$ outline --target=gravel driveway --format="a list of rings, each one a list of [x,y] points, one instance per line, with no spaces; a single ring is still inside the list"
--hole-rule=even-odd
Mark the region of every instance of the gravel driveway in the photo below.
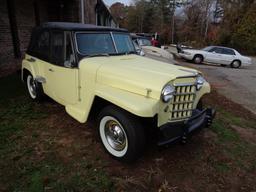
[[[211,85],[215,87],[220,94],[222,94],[233,101],[244,106],[246,108],[255,114],[256,114],[256,58],[253,58],[253,65],[245,67],[238,69],[234,69],[227,67],[222,67],[218,65],[203,64],[199,65],[193,64],[180,59],[176,62],[180,65],[188,67],[195,68],[202,72],[207,80],[211,83]],[[150,57],[153,59],[160,60],[165,62],[169,62],[165,59],[154,57]]]
[[[211,84],[213,86],[217,89],[217,91],[233,101],[244,106],[246,108],[256,114],[256,59],[254,59],[253,65],[247,67],[243,67],[239,69],[234,69],[227,67],[223,67],[216,65],[205,65],[207,64],[197,65],[193,64],[182,61],[180,63],[181,65],[190,67],[195,68],[201,71],[205,76]]]

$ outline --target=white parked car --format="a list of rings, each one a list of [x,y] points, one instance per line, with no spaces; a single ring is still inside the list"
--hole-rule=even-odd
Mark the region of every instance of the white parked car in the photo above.
[[[209,63],[219,64],[225,66],[229,65],[233,68],[238,68],[242,66],[243,65],[248,65],[252,64],[252,59],[248,57],[242,56],[239,52],[234,49],[225,47],[215,46],[209,46],[200,50],[190,49],[184,49],[180,51],[179,55],[184,59],[192,61],[197,64],[201,64],[202,62]]]

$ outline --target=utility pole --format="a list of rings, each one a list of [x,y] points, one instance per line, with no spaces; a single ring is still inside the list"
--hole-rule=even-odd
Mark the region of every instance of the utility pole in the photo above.
[[[170,28],[172,28],[171,35],[172,44],[174,44],[174,40],[175,30],[175,16],[176,4],[176,0],[173,0],[171,3],[171,9],[172,21],[172,25],[171,23],[172,27]]]
[[[80,2],[81,10],[80,8],[81,14],[81,23],[83,23],[84,25],[85,21],[84,15],[85,17],[84,12],[84,0],[80,0]]]

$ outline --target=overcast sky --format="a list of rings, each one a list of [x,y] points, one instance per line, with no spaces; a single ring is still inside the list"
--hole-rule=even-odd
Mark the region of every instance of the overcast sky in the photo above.
[[[102,0],[109,6],[110,6],[114,3],[116,2],[120,2],[124,4],[129,5],[131,1],[132,0]]]

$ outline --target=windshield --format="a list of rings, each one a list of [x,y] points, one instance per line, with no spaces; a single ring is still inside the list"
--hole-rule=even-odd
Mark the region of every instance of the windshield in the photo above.
[[[208,51],[212,49],[214,47],[211,46],[207,46],[209,47],[206,47],[200,50],[207,51]]]
[[[79,53],[86,56],[99,55],[107,55],[107,54],[111,55],[120,54],[124,54],[135,53],[135,49],[129,34],[121,33],[113,33],[113,38],[111,37],[111,33],[77,33],[76,36],[77,46]]]
[[[140,46],[151,46],[151,41],[147,39],[138,39],[138,42]]]

